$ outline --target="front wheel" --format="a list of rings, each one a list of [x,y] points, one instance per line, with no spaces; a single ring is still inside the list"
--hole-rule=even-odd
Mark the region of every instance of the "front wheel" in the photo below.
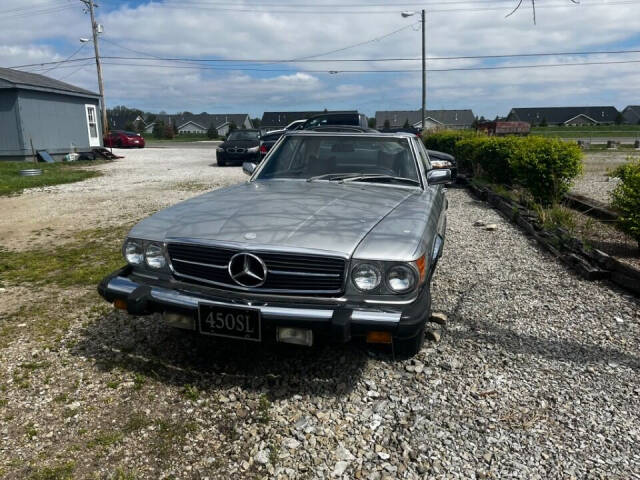
[[[393,349],[395,357],[401,359],[408,359],[416,355],[421,349],[424,343],[425,337],[425,327],[423,326],[415,336],[410,338],[393,338]]]

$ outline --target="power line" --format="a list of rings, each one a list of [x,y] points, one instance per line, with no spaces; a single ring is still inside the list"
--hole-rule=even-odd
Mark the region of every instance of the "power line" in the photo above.
[[[118,56],[101,56],[105,59],[116,60],[128,60],[165,61],[199,63],[266,63],[272,64],[283,63],[331,63],[336,62],[340,63],[359,62],[363,63],[409,61],[419,61],[419,57],[362,58],[338,59],[212,59],[173,57],[162,57],[143,53],[154,58]],[[508,58],[518,58],[560,56],[610,55],[640,53],[640,49],[627,50],[586,51],[568,52],[515,53],[511,54],[453,56],[427,57],[427,61],[473,60]],[[44,67],[48,65],[56,65],[91,60],[95,57],[82,57],[80,58],[20,65],[9,67],[15,69],[34,67]],[[122,47],[137,53],[141,52]]]
[[[351,14],[359,15],[368,14],[382,14],[387,15],[391,13],[398,12],[398,8],[394,5],[380,6],[380,8],[387,7],[393,7],[393,8],[370,10],[340,10],[336,11],[320,10],[296,10],[276,9],[272,8],[268,9],[221,7],[217,5],[205,4],[204,5],[190,4],[182,1],[179,5],[173,4],[158,4],[159,8],[172,9],[180,9],[189,8],[195,10],[207,10],[214,11],[218,13],[225,12],[236,12],[256,14],[303,14],[301,15],[312,14],[344,15]],[[638,4],[638,2],[633,0],[621,1],[590,3],[570,3],[548,4],[537,6],[535,8],[568,8],[591,7],[609,7],[613,5],[619,5]],[[427,13],[463,12],[506,10],[504,7],[464,7],[466,8],[442,9],[427,9]]]
[[[86,44],[82,43],[78,49],[73,52],[70,56],[69,56],[60,62],[64,63],[70,60],[84,48]],[[42,74],[47,73],[59,67],[61,63],[53,66],[42,72],[39,72]]]
[[[265,69],[241,67],[224,68],[208,66],[196,66],[165,64],[161,65],[155,64],[144,64],[124,62],[110,62],[104,61],[105,64],[135,67],[157,68],[180,69],[210,70],[223,71],[246,71],[292,73],[330,73],[334,74],[343,73],[375,74],[384,73],[406,73],[421,72],[421,69],[395,69],[373,70],[357,70],[353,69],[345,70],[335,70],[329,71],[325,70],[275,69]],[[488,70],[524,69],[557,67],[602,65],[623,64],[631,64],[640,63],[640,60],[625,60],[623,61],[574,62],[565,63],[547,64],[515,65],[477,67],[467,67],[432,69],[426,69],[430,72],[444,72],[465,71]]]

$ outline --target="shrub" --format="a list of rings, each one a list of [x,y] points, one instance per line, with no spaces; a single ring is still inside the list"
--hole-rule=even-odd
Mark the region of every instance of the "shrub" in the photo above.
[[[535,201],[545,205],[549,205],[560,200],[564,194],[568,192],[574,178],[582,172],[582,152],[576,144],[567,143],[557,139],[538,137],[519,138],[514,147],[509,163],[515,181],[529,190]]]
[[[427,148],[430,149],[448,153],[457,157],[458,156],[457,147],[457,143],[463,139],[475,137],[479,135],[474,131],[468,130],[445,130],[437,132],[425,132],[423,135],[423,140]]]
[[[619,229],[628,234],[637,241],[640,249],[640,160],[635,160],[619,167],[612,172],[612,175],[620,178],[620,182],[612,193],[612,204],[620,213],[617,225]]]
[[[469,131],[446,131],[424,136],[426,148],[452,153],[456,158],[460,169],[472,171],[475,176],[481,177],[492,183],[509,185],[518,184],[527,189],[535,201],[547,205],[558,202],[568,190],[573,180],[582,170],[581,151],[577,145],[563,142],[557,139],[538,137],[489,137]]]
[[[474,159],[475,162],[474,171],[485,177],[493,183],[497,183],[511,185],[514,181],[514,174],[510,162],[515,150],[517,149],[520,139],[515,137],[488,137],[479,142],[475,142],[477,150]]]

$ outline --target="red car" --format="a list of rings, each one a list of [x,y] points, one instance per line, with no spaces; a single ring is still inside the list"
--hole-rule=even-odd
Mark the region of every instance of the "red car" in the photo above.
[[[145,145],[145,140],[141,135],[134,132],[114,130],[109,132],[108,134],[104,136],[104,147],[134,147],[143,148]]]

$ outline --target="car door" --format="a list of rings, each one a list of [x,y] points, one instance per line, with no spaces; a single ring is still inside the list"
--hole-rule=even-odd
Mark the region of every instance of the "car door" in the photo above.
[[[432,210],[431,215],[435,220],[437,227],[437,232],[432,244],[432,256],[434,263],[440,257],[446,231],[446,211],[448,207],[448,201],[445,195],[446,190],[443,185],[433,185],[429,186],[427,182],[427,189],[432,191],[433,199],[431,206]],[[427,172],[432,169],[426,148],[420,138],[414,138],[413,141],[424,169],[425,179],[425,183]]]

